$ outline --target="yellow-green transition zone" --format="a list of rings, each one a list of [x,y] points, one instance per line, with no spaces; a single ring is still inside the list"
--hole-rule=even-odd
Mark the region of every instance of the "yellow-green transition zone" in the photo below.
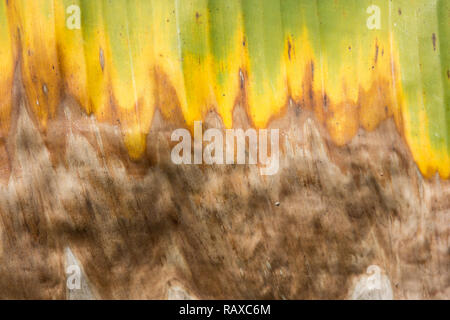
[[[146,149],[146,139],[156,107],[167,120],[181,115],[189,128],[213,109],[220,115],[226,127],[233,127],[233,109],[238,102],[245,106],[250,120],[256,128],[266,127],[272,119],[280,116],[291,99],[303,108],[311,110],[337,145],[344,145],[352,139],[360,127],[372,131],[384,119],[393,117],[422,173],[428,178],[437,172],[444,178],[450,177],[449,34],[450,0],[95,0],[0,0],[0,137],[8,135],[12,105],[13,75],[20,59],[21,76],[29,105],[44,132],[54,116],[64,94],[74,97],[88,114],[94,114],[98,120],[119,123],[131,158],[140,158]]]

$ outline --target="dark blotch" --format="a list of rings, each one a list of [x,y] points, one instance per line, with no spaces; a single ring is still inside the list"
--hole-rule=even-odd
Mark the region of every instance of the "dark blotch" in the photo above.
[[[433,49],[435,52],[436,50],[436,35],[434,32],[432,35]]]
[[[376,64],[378,59],[378,55],[379,49],[378,43],[376,43],[375,50],[375,54],[374,63]]]
[[[291,59],[291,54],[292,46],[290,41],[288,41],[288,55],[290,61]]]
[[[328,102],[329,104],[327,94],[324,94],[323,99],[323,105],[325,110],[329,109],[328,108]]]

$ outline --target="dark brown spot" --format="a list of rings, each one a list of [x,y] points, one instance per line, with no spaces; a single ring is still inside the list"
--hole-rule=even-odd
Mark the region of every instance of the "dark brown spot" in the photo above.
[[[311,108],[314,104],[314,94],[313,90],[312,85],[309,85],[308,90],[308,94],[311,105]]]
[[[436,35],[434,32],[432,35],[433,49],[435,52],[436,50]]]
[[[402,11],[399,7],[398,12],[398,14],[401,15],[402,13]]]
[[[288,39],[288,55],[290,61],[291,59],[291,52],[292,46],[290,41]]]
[[[379,49],[378,43],[376,43],[375,46],[375,52],[374,63],[376,64],[378,59],[378,55]]]
[[[323,106],[326,111],[328,108],[328,102],[329,104],[328,99],[326,92],[323,97]]]

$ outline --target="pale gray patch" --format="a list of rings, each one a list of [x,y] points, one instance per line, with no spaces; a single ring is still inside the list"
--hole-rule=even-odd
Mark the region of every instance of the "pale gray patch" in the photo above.
[[[100,47],[99,54],[99,60],[102,71],[104,71],[105,62],[103,49],[101,48]]]
[[[78,267],[80,271],[80,284],[79,288],[72,288],[74,289],[69,288],[68,284],[66,282],[66,296],[67,300],[95,300],[95,296],[89,285],[87,278],[84,273],[83,269],[81,265],[69,247],[66,247],[65,252],[66,279],[67,279],[72,275],[67,273],[68,269],[74,266]]]
[[[393,292],[389,278],[382,272],[381,268],[375,265],[372,265],[367,268],[367,275],[362,276],[356,285],[351,298],[353,300],[393,300]]]
[[[196,300],[196,299],[189,295],[185,290],[180,287],[176,286],[172,287],[171,286],[168,290],[168,300]]]

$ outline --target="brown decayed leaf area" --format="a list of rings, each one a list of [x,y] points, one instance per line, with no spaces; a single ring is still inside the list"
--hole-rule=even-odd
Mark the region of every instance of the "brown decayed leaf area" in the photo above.
[[[371,264],[379,266],[389,278],[395,299],[450,297],[449,253],[450,181],[422,178],[391,117],[370,133],[356,127],[356,136],[346,145],[338,147],[329,136],[323,123],[306,101],[300,106],[290,102],[282,115],[271,122],[270,127],[280,129],[280,170],[275,176],[261,176],[257,167],[244,165],[214,166],[174,165],[170,159],[172,130],[183,126],[174,93],[163,76],[159,75],[158,82],[168,94],[158,96],[161,111],[157,109],[147,141],[146,155],[140,161],[131,161],[124,146],[119,124],[103,123],[86,114],[71,97],[64,98],[45,132],[40,130],[26,100],[18,69],[14,87],[14,106],[9,134],[0,141],[0,298],[63,299],[67,298],[64,249],[69,247],[80,262],[96,298],[165,299],[177,288],[182,288],[188,296],[199,298],[317,299],[350,298],[357,282]],[[234,127],[250,128],[246,111],[239,103],[234,112]],[[212,111],[204,120],[205,128],[222,126],[220,117]]]

